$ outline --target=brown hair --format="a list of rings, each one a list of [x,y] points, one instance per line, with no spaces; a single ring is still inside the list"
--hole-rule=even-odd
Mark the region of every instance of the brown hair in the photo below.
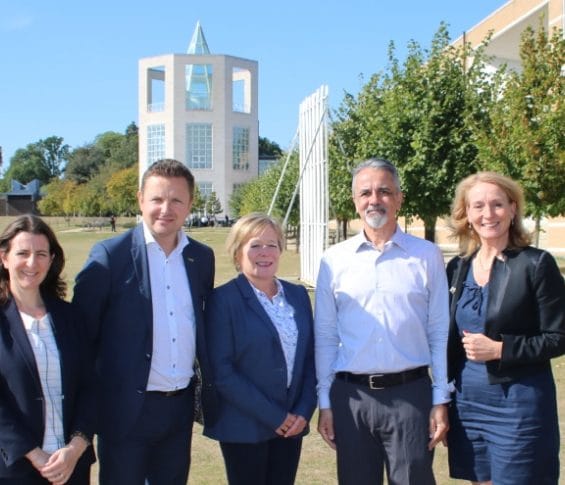
[[[151,164],[142,176],[140,191],[143,192],[147,179],[152,176],[157,176],[169,178],[183,178],[187,181],[190,197],[193,198],[194,194],[195,180],[193,175],[189,169],[185,165],[178,161],[173,159],[161,159]]]
[[[521,186],[510,178],[495,172],[482,171],[469,176],[462,180],[457,187],[452,205],[449,226],[451,233],[451,238],[458,239],[461,254],[469,257],[480,245],[480,238],[473,229],[469,227],[469,221],[467,217],[468,199],[468,192],[479,183],[488,183],[496,185],[506,194],[510,203],[515,203],[516,207],[515,215],[509,231],[508,247],[513,249],[528,246],[531,241],[530,235],[523,225],[524,195]]]
[[[251,213],[239,219],[232,227],[226,241],[226,248],[229,256],[232,260],[236,270],[239,270],[237,259],[238,253],[248,240],[255,235],[261,233],[266,227],[270,227],[276,232],[278,246],[281,252],[283,250],[284,242],[284,236],[281,226],[274,218],[262,213]]]
[[[4,230],[0,236],[0,252],[6,254],[10,251],[11,241],[21,232],[25,232],[37,235],[43,235],[47,238],[49,245],[49,250],[52,257],[52,261],[46,276],[40,285],[40,289],[44,295],[53,297],[64,298],[66,294],[66,283],[61,276],[65,263],[64,252],[53,231],[40,217],[30,214],[26,214],[18,217],[9,224]],[[0,303],[4,303],[10,298],[10,282],[8,270],[2,266],[0,268]]]

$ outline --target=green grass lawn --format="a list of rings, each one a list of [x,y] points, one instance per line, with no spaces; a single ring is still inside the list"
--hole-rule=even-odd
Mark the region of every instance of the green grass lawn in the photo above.
[[[114,236],[109,230],[109,226],[101,229],[87,230],[81,228],[81,221],[68,222],[61,218],[45,218],[55,230],[66,254],[65,276],[71,293],[74,277],[84,263],[93,242]],[[304,439],[302,456],[296,484],[307,485],[325,485],[337,483],[335,476],[335,454],[321,439],[316,431],[317,414],[311,422],[312,433]],[[192,462],[189,483],[194,485],[217,484],[226,483],[223,464],[218,443],[202,436],[200,426],[195,424],[193,440]],[[196,239],[209,245],[214,249],[216,256],[216,285],[225,282],[235,276],[235,271],[225,252],[224,245],[228,230],[223,228],[201,228],[192,230],[188,233]],[[283,253],[278,274],[281,278],[296,280],[299,273],[299,256],[290,243],[289,249]],[[558,391],[561,435],[565,436],[563,421],[565,414],[565,403],[563,396],[565,373],[565,356],[554,361],[553,365]],[[446,459],[446,451],[441,444],[437,449],[434,464],[438,485],[447,485],[457,482],[448,478]],[[132,221],[118,219],[118,232],[125,231],[124,226],[131,226]],[[565,457],[562,450],[561,457],[561,473],[565,476],[564,469]],[[93,467],[93,484],[97,483],[97,468]],[[4,228],[8,218],[0,217],[0,227]]]

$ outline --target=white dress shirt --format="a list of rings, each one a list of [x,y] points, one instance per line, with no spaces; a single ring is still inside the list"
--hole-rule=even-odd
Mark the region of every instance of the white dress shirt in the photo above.
[[[51,453],[65,446],[62,412],[62,404],[63,398],[59,351],[54,336],[51,325],[50,315],[46,314],[39,320],[25,313],[20,312],[28,338],[34,354],[43,394],[45,427],[42,449],[47,453]]]
[[[395,373],[430,364],[432,371],[434,405],[450,401],[447,380],[446,350],[449,322],[447,280],[441,251],[432,243],[404,233],[397,227],[396,231],[380,252],[362,233],[330,248],[322,256],[315,294],[315,339],[319,405],[321,409],[330,408],[329,391],[336,372],[344,371],[358,374]]]
[[[147,391],[171,391],[187,387],[194,373],[195,349],[195,317],[185,263],[183,259],[183,249],[189,242],[183,231],[179,230],[177,247],[167,256],[143,222],[145,240],[147,249],[153,313],[153,347],[150,372],[147,387]]]

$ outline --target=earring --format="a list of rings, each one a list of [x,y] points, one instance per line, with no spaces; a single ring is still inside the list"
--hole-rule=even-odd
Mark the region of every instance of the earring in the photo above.
[[[511,220],[511,226],[514,226],[514,216]]]
[[[472,233],[473,229],[473,228],[470,222],[469,221],[468,226],[469,229]]]

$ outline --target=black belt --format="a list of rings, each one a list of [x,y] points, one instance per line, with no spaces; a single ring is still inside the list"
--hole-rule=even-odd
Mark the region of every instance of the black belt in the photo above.
[[[172,397],[177,396],[185,392],[190,386],[181,389],[166,391],[147,391],[147,393],[164,397]]]
[[[347,372],[340,372],[336,373],[336,378],[344,381],[366,386],[372,389],[381,389],[407,383],[428,375],[428,367],[426,366],[416,368],[396,373],[378,374],[355,374]]]

